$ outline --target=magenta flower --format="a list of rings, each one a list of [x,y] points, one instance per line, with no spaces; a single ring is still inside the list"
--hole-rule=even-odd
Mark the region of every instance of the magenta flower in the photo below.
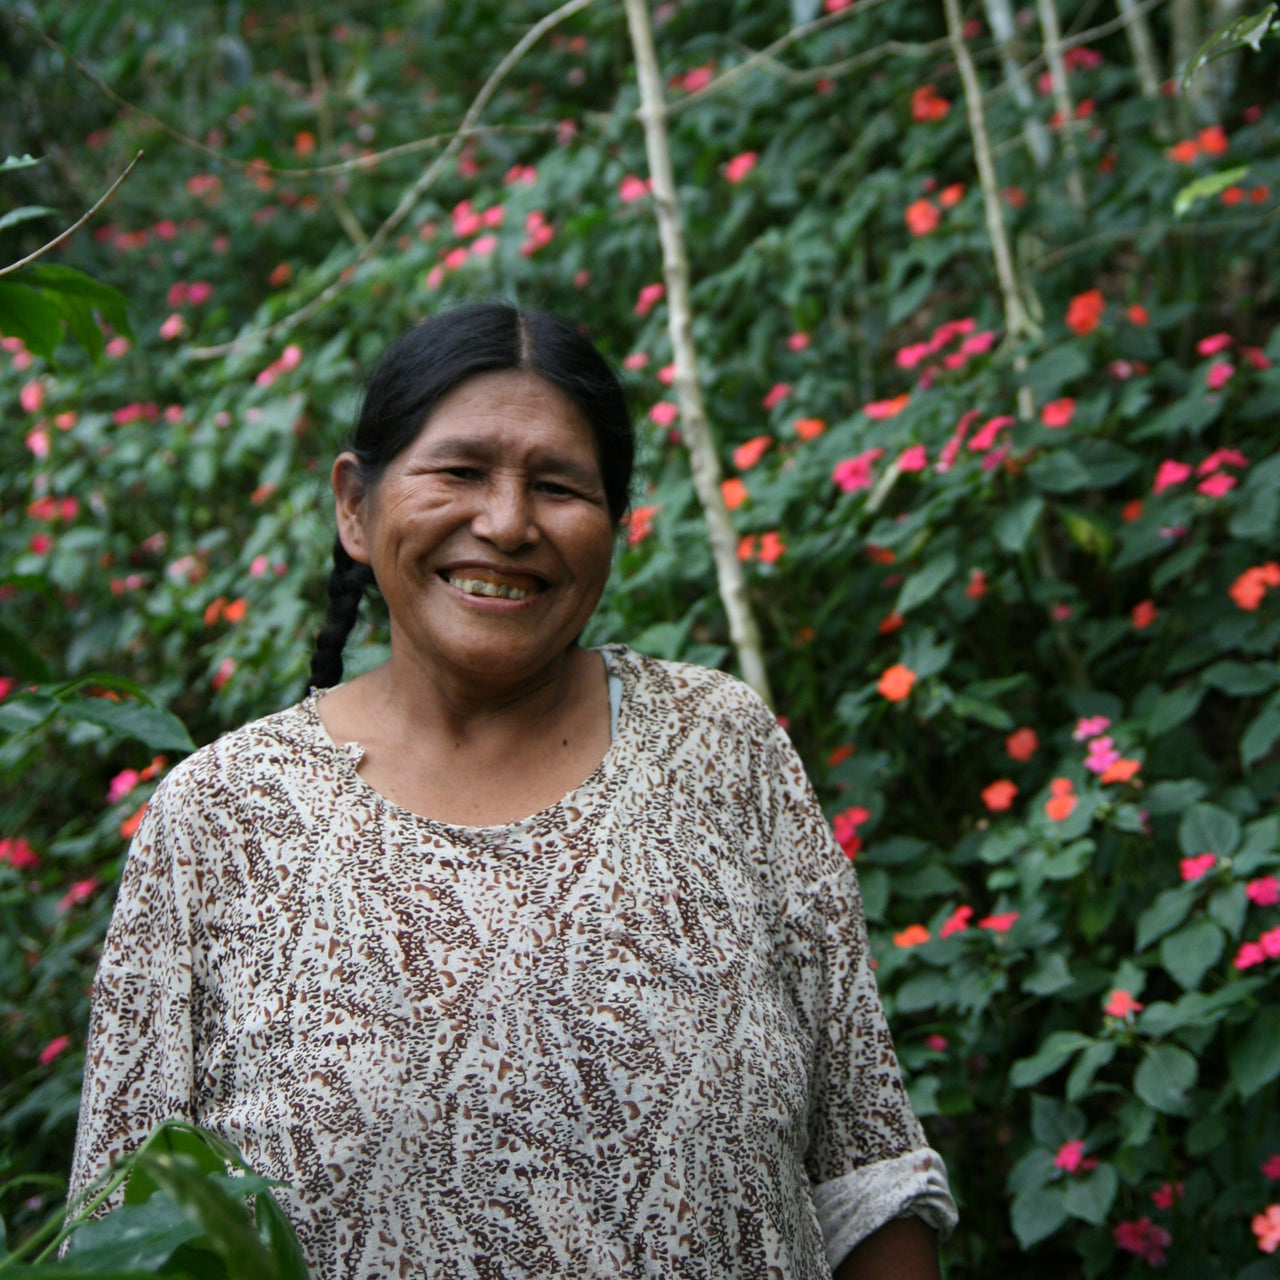
[[[1181,483],[1190,477],[1193,469],[1188,465],[1178,461],[1169,459],[1162,462],[1157,470],[1151,493],[1156,496],[1171,486]]]

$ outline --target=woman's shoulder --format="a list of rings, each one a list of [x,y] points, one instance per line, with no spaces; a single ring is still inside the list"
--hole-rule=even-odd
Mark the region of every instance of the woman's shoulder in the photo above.
[[[725,672],[691,663],[649,657],[621,644],[603,646],[610,668],[621,675],[628,693],[644,705],[654,709],[662,708],[694,720],[726,721],[737,727],[751,726],[761,732],[778,730],[776,718],[760,697],[743,681]]]

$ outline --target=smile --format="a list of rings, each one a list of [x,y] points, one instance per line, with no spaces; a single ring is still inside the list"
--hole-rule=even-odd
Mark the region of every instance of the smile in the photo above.
[[[515,601],[524,600],[545,589],[545,585],[529,575],[505,575],[490,571],[464,569],[456,571],[445,571],[441,575],[452,587],[468,595],[507,599]]]

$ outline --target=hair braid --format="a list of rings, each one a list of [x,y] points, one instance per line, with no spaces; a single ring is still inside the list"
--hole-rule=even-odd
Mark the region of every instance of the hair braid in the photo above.
[[[334,563],[328,581],[329,609],[327,618],[317,637],[311,664],[311,683],[314,687],[325,688],[341,683],[343,674],[342,653],[346,640],[356,621],[360,605],[366,591],[375,581],[369,566],[354,562],[339,538],[335,538],[333,557]]]

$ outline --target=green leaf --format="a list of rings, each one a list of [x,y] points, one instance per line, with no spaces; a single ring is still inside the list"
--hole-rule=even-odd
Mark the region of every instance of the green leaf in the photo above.
[[[1232,1080],[1242,1097],[1247,1099],[1280,1075],[1280,1008],[1272,1006],[1260,1011],[1246,1032],[1228,1049],[1228,1066]]]
[[[1157,1045],[1143,1058],[1134,1075],[1133,1088],[1137,1096],[1157,1111],[1166,1114],[1186,1115],[1189,1111],[1189,1092],[1198,1078],[1198,1066],[1194,1057],[1185,1050],[1170,1044]]]
[[[57,714],[60,705],[52,698],[39,692],[11,696],[0,705],[0,733],[19,734],[29,732],[45,724]]]
[[[1264,661],[1251,664],[1225,660],[1217,662],[1202,672],[1200,678],[1203,683],[1233,696],[1246,697],[1266,692],[1280,684],[1280,668],[1275,663]]]
[[[1041,491],[1057,494],[1066,494],[1091,487],[1092,481],[1088,471],[1081,461],[1069,449],[1061,448],[1039,456],[1027,469],[1027,476]]]
[[[1271,2],[1262,11],[1238,18],[1213,33],[1199,48],[1189,60],[1181,78],[1182,91],[1185,96],[1195,74],[1208,62],[1247,45],[1257,51],[1276,17],[1277,5]]]
[[[20,338],[31,352],[46,359],[51,358],[63,335],[62,318],[57,306],[37,290],[6,278],[0,280],[0,331],[7,336]]]
[[[1214,891],[1207,905],[1209,917],[1220,925],[1228,937],[1234,939],[1240,936],[1248,907],[1248,901],[1244,884],[1237,881]]]
[[[1211,198],[1218,195],[1227,188],[1241,181],[1249,172],[1248,166],[1240,166],[1202,176],[1185,185],[1176,193],[1173,204],[1173,211],[1176,217],[1183,217],[1199,200]]]
[[[1091,1037],[1075,1031],[1059,1031],[1050,1034],[1033,1055],[1014,1062],[1009,1073],[1009,1082],[1016,1088],[1025,1088],[1038,1082],[1059,1069],[1076,1053],[1094,1043]]]
[[[73,1233],[68,1244],[66,1257],[73,1266],[92,1272],[136,1269],[151,1272],[158,1270],[180,1246],[200,1237],[202,1233],[200,1226],[190,1220],[167,1195],[158,1194],[150,1197],[145,1203],[124,1205],[100,1219],[88,1221]]]
[[[909,1013],[944,1007],[952,1003],[950,999],[952,982],[948,975],[933,970],[911,977],[898,991],[894,999],[895,1008],[900,1012]]]
[[[1160,948],[1161,963],[1184,991],[1190,991],[1198,988],[1205,974],[1221,957],[1225,944],[1225,938],[1221,929],[1209,919],[1198,919],[1164,938]]]
[[[0,217],[0,231],[21,223],[54,214],[56,210],[43,206],[18,206]]]
[[[1068,1213],[1072,1216],[1097,1225],[1105,1223],[1118,1191],[1118,1179],[1114,1166],[1105,1162],[1083,1176],[1071,1178],[1067,1183],[1065,1195],[1065,1206]]]
[[[1095,1043],[1082,1052],[1068,1075],[1066,1089],[1066,1097],[1069,1102],[1076,1102],[1087,1096],[1091,1090],[1097,1072],[1114,1058],[1118,1048],[1116,1041],[1107,1040]]]
[[[1059,1185],[1050,1185],[1029,1190],[1015,1195],[1011,1205],[1010,1216],[1011,1227],[1022,1249],[1026,1250],[1055,1233],[1068,1219],[1064,1191]]]
[[[1033,495],[1003,510],[996,519],[993,530],[996,541],[1003,550],[1011,554],[1019,554],[1024,551],[1039,521],[1045,506],[1043,498],[1038,495]]]
[[[276,1264],[276,1275],[279,1280],[308,1280],[308,1271],[296,1234],[274,1197],[268,1191],[257,1195],[255,1202],[255,1216],[260,1236]]]
[[[1048,996],[1070,985],[1073,980],[1066,959],[1061,953],[1054,952],[1042,957],[1037,967],[1022,983],[1022,989],[1028,993],[1040,996]]]
[[[1140,953],[1171,930],[1179,926],[1189,913],[1194,901],[1193,893],[1185,885],[1163,891],[1153,904],[1139,916],[1136,928],[1135,950]]]
[[[894,608],[895,612],[904,615],[912,609],[932,599],[955,574],[957,563],[956,555],[950,551],[945,551],[931,559],[918,571],[907,578],[901,589]]]
[[[1262,709],[1245,730],[1240,739],[1239,750],[1242,766],[1247,770],[1256,762],[1269,754],[1280,736],[1280,694],[1269,699]]]
[[[1240,829],[1238,820],[1231,814],[1217,806],[1207,803],[1195,804],[1185,813],[1178,829],[1178,844],[1184,855],[1190,857],[1206,852],[1213,852],[1220,861],[1233,853],[1239,843]]]
[[[1069,383],[1093,372],[1093,364],[1078,344],[1070,343],[1054,347],[1036,359],[1027,369],[1026,382],[1035,391],[1037,403],[1052,399]]]
[[[7,156],[0,166],[0,173],[4,173],[35,166],[44,162],[43,157],[37,158],[33,157],[29,154],[25,154],[21,157]]]
[[[50,681],[53,677],[51,669],[44,659],[25,638],[0,621],[0,652],[9,668],[23,679],[38,684]]]
[[[1199,1158],[1208,1154],[1222,1144],[1228,1136],[1229,1131],[1226,1123],[1220,1114],[1211,1113],[1200,1117],[1188,1127],[1186,1136],[1187,1152],[1192,1158]]]
[[[1081,1111],[1057,1098],[1038,1094],[1031,1096],[1031,1131],[1036,1141],[1051,1150],[1055,1150],[1064,1143],[1082,1137],[1086,1129],[1086,1119]]]
[[[154,751],[194,751],[195,745],[182,722],[171,713],[161,708],[99,698],[74,698],[62,703],[60,709],[70,719],[93,723],[127,737],[135,738]]]
[[[1158,738],[1184,722],[1195,714],[1206,691],[1201,685],[1189,684],[1162,693],[1154,701],[1144,717],[1144,727],[1150,738]]]

